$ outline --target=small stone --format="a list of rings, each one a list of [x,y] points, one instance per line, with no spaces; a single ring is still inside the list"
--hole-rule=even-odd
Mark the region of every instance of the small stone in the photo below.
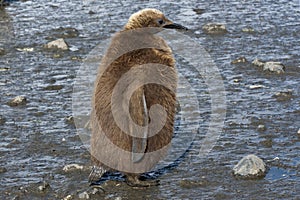
[[[34,48],[29,47],[26,47],[22,48],[16,48],[17,51],[24,52],[33,52],[34,50]]]
[[[271,62],[266,62],[263,67],[263,71],[276,72],[274,73],[281,74],[285,72],[285,67],[282,63],[278,62],[269,61]]]
[[[115,200],[122,200],[122,197],[116,197]]]
[[[10,200],[20,200],[21,199],[20,196],[17,195],[15,196]]]
[[[233,171],[234,175],[240,176],[246,178],[250,178],[261,177],[265,176],[266,170],[265,164],[262,159],[261,159],[255,155],[251,154],[246,156],[238,162],[238,164],[234,166]]]
[[[271,138],[267,138],[267,139],[261,141],[260,144],[267,148],[272,148],[273,144],[273,140]]]
[[[194,8],[193,10],[196,14],[200,15],[204,13],[205,11],[205,9],[198,8]]]
[[[76,164],[71,164],[67,165],[63,167],[63,171],[67,172],[75,170],[83,170],[84,167],[80,165]]]
[[[6,52],[5,51],[3,48],[0,48],[0,56],[5,55]]]
[[[46,189],[50,188],[50,187],[49,183],[48,183],[44,181],[42,185],[38,186],[38,190],[41,192],[46,190]]]
[[[64,56],[62,54],[56,53],[54,55],[53,53],[53,58],[62,58]]]
[[[39,117],[43,116],[47,113],[43,112],[39,111],[41,112],[37,112],[33,113],[34,116]]]
[[[73,38],[78,37],[79,33],[79,31],[77,29],[70,27],[65,28],[61,27],[52,31],[54,31],[53,37],[54,36],[56,38]]]
[[[265,125],[259,124],[261,125],[258,125],[257,129],[261,131],[265,131],[266,129]]]
[[[0,68],[0,72],[3,71],[1,72],[6,71],[10,70],[10,68],[8,67],[2,67],[4,68]]]
[[[262,85],[250,85],[249,88],[252,89],[257,89],[264,88],[264,86]]]
[[[79,48],[75,46],[71,46],[69,49],[69,50],[74,52],[79,50]]]
[[[203,31],[208,34],[224,34],[228,32],[224,24],[218,23],[209,23],[205,25],[202,28]]]
[[[244,57],[240,57],[236,59],[231,62],[231,64],[245,63],[248,62],[246,58]]]
[[[72,116],[68,116],[70,117],[66,117],[65,120],[67,124],[73,125],[74,123],[74,117]]]
[[[297,134],[300,135],[300,129],[299,127]]]
[[[18,96],[8,102],[8,105],[12,107],[18,106],[20,105],[24,105],[28,102],[27,101],[26,97],[22,96]]]
[[[0,115],[0,125],[1,125],[5,124],[6,120],[3,116]]]
[[[82,58],[78,56],[72,56],[71,59],[72,60],[76,61],[77,59],[78,61],[82,60]]]
[[[17,138],[12,138],[10,144],[10,145],[21,144],[21,141]]]
[[[92,185],[91,188],[92,186],[90,194],[94,195],[97,194],[105,192],[105,191],[101,185]]]
[[[67,44],[64,40],[65,39],[61,38],[56,40],[55,40],[46,44],[45,46],[44,44],[44,47],[50,49],[54,49],[52,48],[57,49],[68,50],[69,48]]]
[[[254,33],[254,29],[250,27],[245,27],[247,28],[243,28],[242,31],[242,32],[249,33]]]
[[[279,101],[285,101],[290,100],[293,96],[293,90],[285,90],[287,91],[283,91],[275,93],[273,96],[274,97]]]
[[[263,67],[265,63],[260,60],[256,58],[252,63],[254,65],[259,67]]]
[[[39,186],[38,189],[39,191],[43,191],[44,190],[43,186]]]
[[[61,6],[58,4],[52,3],[50,4],[49,5],[49,6],[55,9],[59,8]]]
[[[62,199],[64,200],[71,200],[73,198],[72,195],[67,195],[67,196]]]
[[[99,190],[98,188],[93,188],[91,192],[91,194],[95,195],[96,194],[100,191]]]
[[[64,87],[61,85],[51,85],[44,87],[43,90],[60,90]]]
[[[78,195],[79,199],[90,199],[89,195],[86,191],[84,192],[83,192]]]
[[[8,171],[7,170],[5,167],[0,167],[0,173],[4,173]]]

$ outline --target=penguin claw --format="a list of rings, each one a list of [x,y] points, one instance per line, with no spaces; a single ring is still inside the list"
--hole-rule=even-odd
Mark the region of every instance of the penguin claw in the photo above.
[[[100,180],[103,175],[103,174],[107,171],[102,168],[103,167],[93,166],[88,178],[89,183],[93,184],[94,183]]]

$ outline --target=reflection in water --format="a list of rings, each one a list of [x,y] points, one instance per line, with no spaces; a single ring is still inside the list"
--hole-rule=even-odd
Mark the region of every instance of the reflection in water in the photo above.
[[[296,178],[295,177],[296,174],[295,171],[292,171],[277,167],[271,167],[269,170],[268,174],[266,175],[265,179],[272,181],[277,181],[275,180],[282,179],[292,177]]]

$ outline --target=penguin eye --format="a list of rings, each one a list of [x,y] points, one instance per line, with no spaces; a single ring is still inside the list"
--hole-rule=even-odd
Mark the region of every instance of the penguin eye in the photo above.
[[[163,19],[158,19],[157,22],[159,25],[163,25],[165,23]]]

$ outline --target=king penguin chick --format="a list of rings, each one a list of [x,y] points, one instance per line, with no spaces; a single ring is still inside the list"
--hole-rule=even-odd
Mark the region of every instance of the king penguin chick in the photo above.
[[[140,174],[151,170],[166,154],[173,135],[176,100],[177,74],[175,67],[175,61],[170,48],[163,39],[155,34],[165,29],[181,29],[188,30],[184,26],[174,23],[165,17],[161,11],[154,9],[143,9],[130,17],[124,28],[113,37],[105,55],[101,62],[95,83],[92,104],[91,124],[92,128],[91,143],[91,158],[94,166],[88,180],[92,183],[97,182],[106,171],[120,171],[126,175],[126,181],[128,185],[136,187],[145,187],[159,184],[158,181],[140,179]],[[154,115],[155,111],[159,115]],[[151,78],[156,81],[150,81]]]

